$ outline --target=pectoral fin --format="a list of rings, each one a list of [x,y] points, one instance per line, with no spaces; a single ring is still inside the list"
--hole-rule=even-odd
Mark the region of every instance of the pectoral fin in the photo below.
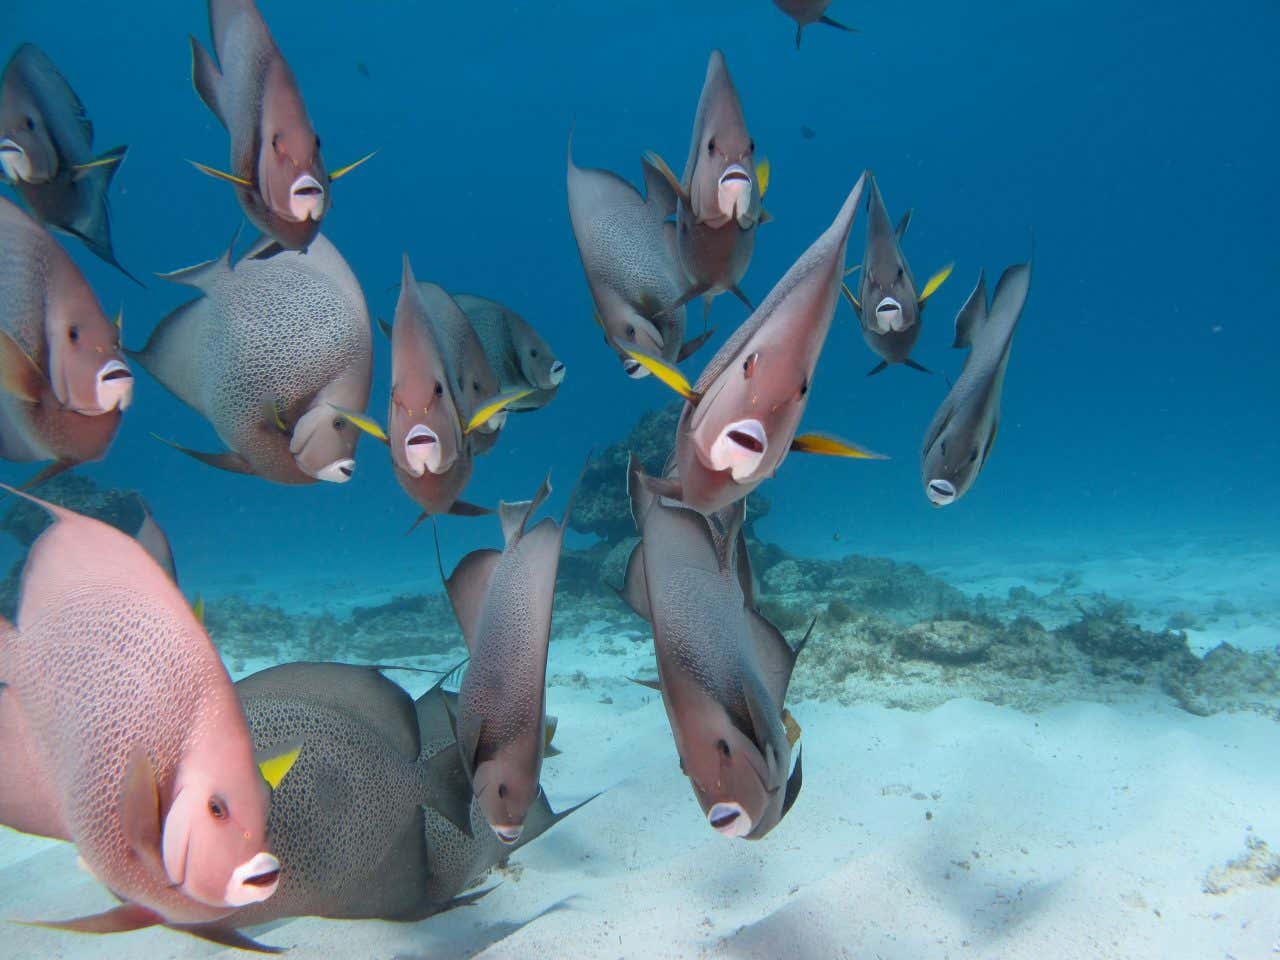
[[[162,852],[162,826],[158,788],[154,768],[145,750],[136,745],[129,757],[117,806],[122,832],[129,847],[153,875],[167,878]],[[148,926],[156,921],[151,921],[141,926]]]
[[[251,181],[227,172],[205,165],[193,160],[188,160],[195,168],[206,175],[240,187],[253,188],[253,183]]]
[[[273,790],[277,789],[294,765],[300,754],[302,745],[299,741],[276,749],[271,754],[264,756],[260,755],[255,758],[260,773]]]
[[[861,304],[846,283],[841,283],[841,291],[859,317],[861,316]]]
[[[756,166],[756,178],[761,199],[763,199],[769,187],[771,171],[771,164],[767,157],[759,161]]]
[[[954,268],[954,262],[945,266],[935,273],[928,281],[924,289],[918,298],[921,305],[937,291],[951,274]]]
[[[507,391],[497,395],[474,412],[464,428],[464,433],[468,434],[477,429],[491,418],[513,403],[533,393],[533,389]]]
[[[35,362],[17,342],[6,332],[0,329],[0,387],[17,398],[31,404],[38,403],[45,387],[47,380]]]
[[[348,164],[329,174],[329,181],[333,182],[348,174],[375,156],[378,151],[374,150],[352,163]]]
[[[123,153],[109,153],[86,163],[73,166],[73,181],[78,181],[91,170],[102,167],[113,165],[119,163],[123,158]]]
[[[811,433],[796,436],[793,440],[790,448],[792,452],[806,453],[859,459],[886,460],[887,456],[866,449],[849,442],[825,434]]]
[[[643,155],[643,160],[647,163],[667,181],[672,189],[683,203],[688,204],[689,198],[681,183],[664,159],[653,150],[647,150]]]
[[[389,443],[388,436],[381,426],[371,417],[366,414],[330,404],[333,409],[359,429],[385,443]]]
[[[628,349],[624,351],[634,360],[646,368],[660,381],[673,390],[689,402],[696,405],[701,399],[701,395],[694,391],[692,386],[680,371],[675,367],[658,358],[636,351]]]

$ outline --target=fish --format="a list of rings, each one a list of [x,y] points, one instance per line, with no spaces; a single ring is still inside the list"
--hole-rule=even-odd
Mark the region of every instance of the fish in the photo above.
[[[491,367],[498,376],[502,393],[530,390],[526,396],[509,404],[506,409],[512,412],[525,412],[541,408],[551,401],[564,378],[566,367],[543,337],[521,316],[502,304],[484,297],[463,293],[454,293],[454,300],[466,315],[482,345]]]
[[[164,923],[208,923],[273,895],[282,869],[267,847],[266,828],[270,790],[286,776],[297,751],[255,757],[244,716],[221,658],[174,583],[137,542],[111,526],[22,494],[48,511],[56,522],[36,540],[25,562],[16,623],[0,622],[0,822],[17,830],[72,842],[91,873],[123,902],[102,914],[42,925],[85,932],[116,932]]]
[[[571,137],[567,161],[567,188],[570,219],[594,306],[595,318],[607,345],[618,354],[625,373],[634,379],[649,375],[647,369],[633,360],[628,351],[636,350],[676,364],[690,356],[708,340],[711,330],[685,342],[687,311],[678,301],[685,286],[675,244],[676,226],[666,221],[676,212],[676,198],[666,179],[650,163],[641,163],[647,195],[642,196],[627,180],[611,172],[595,168],[580,168],[574,163]]]
[[[746,507],[742,499],[709,516],[661,498],[651,490],[639,461],[632,453],[627,475],[634,521],[642,536],[628,560],[623,599],[652,626],[661,692],[682,768],[711,827],[729,838],[761,839],[790,811],[802,785],[801,757],[792,768],[785,698],[797,654],[808,640],[808,632],[794,651],[776,627],[756,609],[751,567],[742,528]]]
[[[859,32],[854,28],[847,26],[827,16],[825,12],[830,5],[831,0],[774,0],[776,6],[797,23],[795,42],[796,49],[800,50],[803,28],[812,23],[821,23],[845,32]]]
[[[573,492],[559,524],[547,517],[529,529],[529,520],[551,492],[549,477],[530,501],[500,504],[499,511],[505,542],[503,550],[483,549],[466,554],[444,583],[470,655],[457,702],[456,735],[459,754],[477,800],[493,833],[507,846],[520,840],[527,814],[540,793],[540,776],[545,738],[545,677],[555,584],[564,532],[574,498]]]
[[[912,212],[908,210],[895,229],[891,224],[876,178],[871,174],[868,202],[867,244],[859,278],[859,295],[855,297],[846,284],[841,289],[857,314],[865,342],[882,359],[867,375],[875,375],[891,364],[903,364],[925,373],[931,372],[909,357],[920,335],[922,313],[926,302],[941,286],[953,270],[954,264],[948,264],[930,278],[923,289],[918,291],[912,272],[901,250],[901,241],[910,223]]]
[[[295,744],[301,752],[287,779],[273,792],[266,835],[281,866],[280,883],[271,899],[247,906],[213,925],[186,930],[206,938],[232,941],[237,930],[287,918],[305,916],[350,919],[418,920],[449,906],[431,897],[433,863],[426,839],[426,808],[432,808],[459,832],[471,831],[471,794],[455,750],[424,751],[414,700],[376,666],[295,661],[271,667],[240,680],[235,685],[256,749],[266,752]]]
[[[111,239],[107,192],[126,155],[127,146],[118,146],[95,156],[93,149],[93,126],[81,101],[49,57],[36,45],[24,42],[15,50],[0,77],[0,177],[15,187],[35,216],[46,225],[78,238],[91,252],[141,286],[141,282],[118,262]]]
[[[800,131],[803,139],[808,140],[812,140],[817,136],[816,131],[806,125],[801,124]]]
[[[284,251],[266,260],[254,255],[272,240],[264,236],[234,265],[231,247],[217,259],[160,276],[198,290],[203,295],[174,310],[159,323],[142,349],[128,354],[168,390],[211,423],[227,450],[209,454],[171,443],[178,450],[213,467],[293,486],[321,481],[344,483],[354,474],[358,431],[335,408],[363,410],[368,400],[372,375],[372,344],[369,316],[359,283],[338,250],[324,236],[316,236],[307,252]]]
[[[450,374],[447,353],[413,273],[407,253],[402,258],[402,278],[391,331],[391,389],[385,429],[372,418],[348,409],[337,410],[358,427],[389,446],[394,475],[403,490],[423,509],[411,529],[428,516],[447,513],[468,517],[487,514],[493,511],[462,500],[461,495],[471,477],[474,465],[473,439],[465,430],[462,399],[458,396]]]
[[[102,459],[120,426],[123,411],[132,403],[134,378],[120,348],[121,326],[108,320],[83,274],[47,230],[8,200],[0,197],[0,458],[21,462],[54,461],[27,484],[32,486],[80,463]]]
[[[492,449],[506,420],[508,403],[527,395],[528,390],[516,390],[504,395],[500,380],[489,361],[483,345],[466,314],[450,294],[434,283],[419,282],[419,293],[445,354],[446,365],[455,396],[459,401],[459,415],[471,437],[473,454],[480,455]]]
[[[708,515],[746,496],[777,470],[790,450],[865,459],[884,459],[879,454],[824,434],[795,435],[805,408],[815,368],[831,323],[843,275],[847,241],[862,194],[865,174],[851,191],[832,224],[791,267],[760,306],[722,346],[692,387],[675,368],[638,353],[633,356],[686,400],[678,423],[675,445],[678,478],[647,478],[656,491]]]
[[[1001,396],[1013,340],[1030,288],[1032,265],[1031,260],[1005,269],[998,283],[988,310],[984,272],[980,272],[976,286],[957,315],[954,348],[969,349],[960,375],[935,414],[923,439],[921,476],[926,496],[936,508],[954,503],[969,491],[989,457],[999,429]]]
[[[702,296],[704,304],[704,322],[714,296],[726,291],[731,292],[751,311],[755,307],[739,287],[753,254],[756,226],[766,219],[762,205],[764,173],[756,168],[755,143],[748,132],[742,106],[721,50],[712,50],[694,121],[690,149],[683,176],[678,181],[668,164],[653,150],[645,154],[646,161],[664,177],[677,198],[676,227],[678,256],[689,283],[675,304],[682,305]]]
[[[230,135],[230,171],[226,172],[192,161],[199,171],[233,185],[243,213],[257,229],[275,240],[257,253],[265,259],[280,250],[305,251],[318,234],[322,220],[331,206],[331,184],[371,158],[372,154],[329,174],[321,155],[321,141],[312,124],[293,73],[276,44],[253,0],[209,0],[208,9],[214,56],[194,36],[190,37],[192,82],[198,95]]]

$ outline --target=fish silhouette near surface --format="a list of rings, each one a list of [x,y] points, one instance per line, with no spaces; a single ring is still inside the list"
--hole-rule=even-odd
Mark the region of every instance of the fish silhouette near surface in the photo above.
[[[34,44],[24,43],[17,48],[0,76],[0,178],[13,185],[37,218],[47,225],[79,238],[91,252],[135,281],[142,284],[117,261],[111,239],[107,191],[128,150],[122,145],[95,156],[93,150],[93,126],[78,96],[47,55]]]
[[[139,544],[114,527],[38,500],[56,521],[37,539],[26,560],[15,626],[0,621],[0,822],[19,830],[73,842],[88,868],[123,904],[105,913],[46,925],[84,932],[108,933],[160,924],[210,922],[273,895],[281,867],[266,845],[269,788],[278,784],[298,754],[292,747],[263,761],[255,758],[243,712],[218,653],[170,577]]]
[[[319,231],[321,222],[331,204],[330,184],[370,158],[372,154],[329,174],[321,155],[321,142],[313,127],[293,72],[283,57],[253,0],[208,0],[208,15],[215,58],[191,36],[192,81],[197,93],[230,134],[230,172],[224,172],[202,164],[194,164],[200,171],[234,185],[241,209],[256,228],[274,239],[255,254],[265,258],[280,250],[306,250]]]
[[[839,22],[826,15],[826,11],[832,0],[774,0],[776,6],[797,23],[795,39],[796,50],[800,49],[803,31],[806,26],[815,23],[820,23],[845,32],[857,32],[857,30]]]
[[[54,461],[28,483],[35,484],[77,464],[103,458],[120,425],[122,413],[132,402],[134,378],[120,351],[120,323],[109,321],[80,270],[48,231],[8,200],[0,197],[0,457],[21,462]]]
[[[921,479],[927,497],[936,508],[951,504],[968,492],[988,460],[999,429],[1001,397],[1013,340],[1029,291],[1033,264],[1029,261],[1004,270],[988,308],[984,273],[980,273],[976,286],[957,316],[954,347],[969,350],[961,373],[932,420],[923,441]]]
[[[198,289],[203,295],[172,312],[154,330],[144,347],[130,355],[177,397],[208,420],[229,449],[215,454],[177,448],[208,465],[285,484],[348,481],[354,472],[358,431],[335,408],[363,410],[368,400],[372,370],[371,328],[364,297],[356,278],[336,248],[321,235],[306,252],[286,251],[264,260],[252,255],[271,240],[265,237],[233,266],[230,249],[221,258],[165,275],[166,279]]]

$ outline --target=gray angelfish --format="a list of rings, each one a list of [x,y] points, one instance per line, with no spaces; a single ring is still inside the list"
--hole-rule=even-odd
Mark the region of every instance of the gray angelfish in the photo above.
[[[790,450],[860,458],[880,457],[851,444],[818,434],[795,435],[807,402],[814,372],[831,323],[843,275],[847,241],[861,197],[864,179],[860,177],[832,224],[780,280],[763,303],[724,344],[692,387],[676,369],[636,352],[635,357],[687,400],[677,428],[675,451],[679,478],[649,479],[664,494],[708,515],[742,498],[774,474]]]
[[[794,652],[777,628],[756,610],[751,567],[742,530],[746,502],[740,500],[709,517],[661,498],[650,490],[638,460],[633,454],[628,475],[633,515],[642,538],[629,559],[623,596],[636,613],[652,623],[661,692],[681,764],[710,826],[728,837],[759,839],[776,826],[797,798],[802,780],[800,757],[791,768],[791,752],[800,731],[783,707],[796,655],[808,639],[807,633]]]
[[[506,409],[512,412],[525,412],[543,407],[554,397],[565,374],[565,366],[542,336],[521,316],[502,304],[484,297],[461,293],[454,295],[454,299],[467,316],[501,385],[502,392],[531,391],[526,395],[508,404]]]
[[[372,346],[368,313],[361,288],[343,257],[327,239],[317,235],[307,252],[286,251],[265,260],[253,255],[271,241],[267,237],[233,266],[230,249],[220,258],[163,276],[199,290],[204,295],[172,312],[155,328],[143,350],[130,354],[179,399],[208,419],[229,450],[212,454],[176,447],[208,465],[285,484],[348,481],[355,470],[355,448],[359,433],[336,409],[363,410],[368,400],[372,371]]]
[[[0,177],[14,186],[37,217],[47,225],[79,238],[91,252],[141,285],[117,260],[111,242],[107,190],[128,149],[122,145],[95,156],[93,149],[93,127],[78,96],[47,55],[32,43],[24,43],[13,53],[0,79]]]
[[[630,356],[631,350],[658,357],[673,365],[691,355],[709,338],[710,330],[685,343],[686,309],[678,301],[686,285],[675,248],[675,226],[666,220],[676,211],[676,198],[665,178],[649,163],[642,163],[647,196],[643,197],[628,181],[606,170],[575,166],[571,140],[567,163],[567,184],[570,219],[593,302],[596,321],[603,331],[605,343],[617,353],[628,376],[639,379],[649,371]]]
[[[683,176],[678,182],[669,166],[652,150],[645,157],[666,179],[679,200],[676,219],[678,259],[689,282],[676,304],[682,305],[698,297],[704,297],[704,319],[714,296],[729,290],[751,311],[755,307],[738,286],[749,265],[754,246],[756,226],[767,219],[762,203],[768,180],[768,162],[756,167],[755,144],[748,131],[742,106],[721,51],[711,52],[694,122],[690,148]]]
[[[53,460],[30,484],[38,483],[81,462],[99,460],[106,454],[132,398],[134,380],[120,349],[120,319],[109,321],[80,270],[49,232],[8,200],[0,197],[0,458],[23,462]]]
[[[458,698],[457,733],[458,749],[478,803],[494,833],[505,843],[515,843],[522,834],[526,816],[540,793],[540,775],[545,739],[545,677],[556,577],[565,527],[573,501],[572,493],[560,524],[547,517],[529,529],[529,520],[551,491],[546,480],[533,500],[499,505],[505,544],[503,550],[480,549],[465,556],[444,583],[471,656]]]
[[[909,357],[920,335],[922,314],[926,302],[950,275],[954,265],[948,264],[930,278],[923,289],[918,291],[912,272],[901,250],[901,242],[910,222],[912,213],[909,209],[895,229],[891,223],[875,177],[871,174],[868,204],[868,225],[866,249],[859,279],[859,293],[856,298],[846,285],[842,290],[858,316],[863,336],[868,346],[883,359],[867,375],[875,375],[891,364],[900,363],[926,373],[931,372]]]
[[[972,486],[989,457],[999,428],[1001,395],[1014,335],[1029,292],[1032,268],[1031,261],[1007,268],[1000,279],[988,310],[984,274],[980,273],[976,286],[956,318],[955,348],[969,348],[962,372],[937,411],[925,435],[922,452],[922,482],[927,496],[934,506],[947,506],[962,497]]]
[[[855,28],[847,26],[831,18],[824,13],[829,6],[832,0],[774,0],[776,6],[797,23],[795,42],[796,50],[800,49],[803,30],[808,24],[821,23],[845,32],[858,32]]]
[[[306,250],[319,231],[321,221],[331,205],[330,184],[369,159],[369,155],[333,173],[328,173],[320,153],[321,142],[313,127],[292,70],[283,57],[253,0],[208,0],[208,14],[216,61],[194,37],[190,37],[193,85],[200,97],[231,135],[230,172],[223,172],[201,164],[194,164],[201,172],[233,184],[244,214],[256,227],[276,241],[258,252],[267,258],[279,249]]]

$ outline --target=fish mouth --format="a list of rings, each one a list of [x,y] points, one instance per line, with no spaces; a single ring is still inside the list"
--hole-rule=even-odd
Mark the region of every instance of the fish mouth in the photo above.
[[[734,480],[741,482],[746,480],[757,470],[768,449],[767,433],[762,423],[754,418],[728,424],[713,443],[710,454],[711,466],[717,471],[730,470]]]
[[[278,884],[280,869],[279,861],[270,854],[261,851],[249,861],[239,866],[233,871],[226,888],[225,901],[229,906],[238,907],[268,899],[275,891]]]
[[[753,826],[750,818],[740,804],[733,802],[726,803],[721,802],[715,804],[707,814],[708,823],[718,832],[727,837],[734,838],[742,838],[749,834]]]
[[[523,825],[493,825],[492,828],[495,834],[503,845],[511,845],[517,843],[523,833]]]
[[[649,369],[634,359],[627,357],[622,360],[623,369],[627,376],[636,380],[644,378],[650,374]]]
[[[949,481],[945,479],[931,479],[926,486],[926,492],[929,499],[934,505],[939,507],[948,505],[956,500],[957,492],[955,486]]]
[[[294,181],[290,188],[290,211],[297,221],[319,221],[324,213],[325,190],[318,180],[309,174],[302,174]]]
[[[566,371],[566,367],[564,363],[557,360],[552,365],[549,372],[550,386],[557,386],[563,381]]]
[[[408,432],[404,441],[404,454],[411,473],[419,478],[425,472],[439,473],[441,461],[443,456],[438,435],[424,424],[415,424]]]
[[[356,464],[353,458],[345,458],[333,462],[317,472],[314,476],[319,480],[336,483],[344,483],[350,480],[354,473]]]
[[[900,331],[905,327],[903,310],[899,301],[892,297],[884,297],[875,308],[875,317],[876,325],[880,333],[886,333]]]
[[[96,397],[100,411],[104,413],[116,409],[123,411],[131,404],[134,378],[128,366],[121,361],[113,359],[104,364],[98,371],[96,386]]]
[[[749,172],[740,164],[732,164],[727,168],[718,181],[718,199],[722,214],[727,217],[735,218],[747,212],[750,205],[750,195],[752,188],[752,180]]]
[[[0,169],[3,169],[5,177],[11,181],[26,181],[30,174],[30,161],[23,147],[11,138],[0,139]]]

